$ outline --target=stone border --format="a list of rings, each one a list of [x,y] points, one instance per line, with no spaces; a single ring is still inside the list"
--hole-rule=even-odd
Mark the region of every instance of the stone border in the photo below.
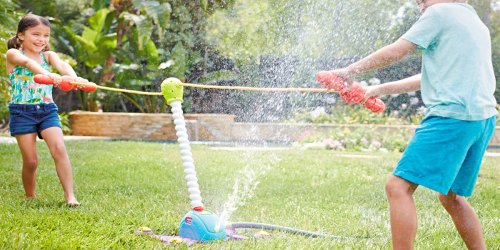
[[[186,125],[190,139],[194,141],[262,141],[291,142],[296,141],[303,136],[305,131],[316,133],[327,133],[336,128],[347,128],[351,129],[362,128],[374,128],[382,132],[397,130],[408,130],[409,133],[413,133],[416,127],[415,125],[347,125],[325,124],[257,123],[245,123],[235,122],[235,115],[223,114],[185,114]],[[114,139],[137,140],[176,140],[175,127],[173,123],[171,114],[162,114],[95,112],[74,111],[70,113],[70,122],[73,135],[108,137]],[[489,146],[500,147],[500,127],[496,127],[496,131]]]

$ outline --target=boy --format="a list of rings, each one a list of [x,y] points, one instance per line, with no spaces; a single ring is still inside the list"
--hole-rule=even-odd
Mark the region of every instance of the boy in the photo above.
[[[416,235],[417,221],[413,194],[417,187],[421,185],[439,192],[439,200],[451,217],[460,235],[469,249],[486,249],[479,219],[474,210],[464,197],[471,195],[477,178],[483,155],[494,131],[496,117],[495,80],[491,57],[491,40],[488,29],[481,21],[472,7],[462,0],[417,0],[422,17],[397,41],[346,67],[331,71],[352,85],[355,75],[388,65],[397,61],[418,48],[423,51],[422,73],[402,80],[375,86],[368,87],[365,97],[411,92],[421,90],[423,100],[427,108],[425,117],[407,148],[393,173],[386,182],[386,192],[390,208],[392,243],[394,249],[412,249]]]

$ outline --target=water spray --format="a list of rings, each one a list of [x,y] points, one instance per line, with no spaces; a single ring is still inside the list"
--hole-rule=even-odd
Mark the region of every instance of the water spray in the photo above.
[[[169,245],[183,243],[190,246],[198,242],[206,242],[229,239],[238,240],[248,239],[248,237],[235,234],[236,230],[242,228],[281,231],[311,237],[321,237],[339,240],[388,240],[386,238],[345,237],[309,231],[269,224],[249,222],[235,222],[226,224],[215,214],[204,209],[194,163],[182,109],[183,95],[183,86],[189,86],[195,84],[186,84],[175,78],[168,78],[161,83],[161,93],[151,92],[145,92],[112,88],[98,85],[88,82],[78,82],[76,78],[64,76],[59,79],[54,79],[46,75],[34,75],[34,81],[40,84],[48,84],[66,91],[76,89],[93,93],[97,88],[112,91],[146,95],[163,95],[167,104],[172,107],[172,112],[182,160],[191,204],[191,209],[181,220],[177,236],[163,235],[157,235],[150,229],[146,227],[139,228],[138,233],[150,235]],[[354,84],[348,91],[346,83],[337,76],[327,71],[318,72],[316,80],[328,89],[277,88],[265,88],[235,87],[227,89],[259,91],[280,91],[319,92],[328,92],[332,89],[340,94],[341,98],[347,103],[351,104],[360,103],[373,112],[380,113],[386,108],[381,99],[371,98],[364,100],[365,91],[360,85]],[[266,232],[260,231],[253,237],[260,238],[271,236]]]
[[[181,104],[183,100],[183,91],[182,82],[176,78],[167,78],[161,85],[161,90],[167,104],[171,106],[182,159],[191,203],[192,210],[187,213],[181,221],[179,231],[180,241],[190,245],[195,243],[191,240],[203,242],[218,240],[224,240],[228,238],[235,240],[247,239],[247,237],[236,234],[236,229],[243,228],[248,228],[272,230],[276,230],[313,237],[323,237],[344,240],[358,240],[362,239],[375,240],[386,240],[381,238],[366,238],[344,237],[316,232],[312,232],[286,227],[268,224],[248,222],[239,222],[229,223],[220,225],[226,221],[221,221],[218,216],[208,211],[204,210],[196,175],[194,163],[191,152]],[[267,233],[261,231],[254,237],[268,237]],[[359,93],[354,95],[351,89],[351,95],[359,99]],[[380,112],[378,108],[377,111],[371,110],[375,112]],[[155,236],[159,238],[162,236]]]

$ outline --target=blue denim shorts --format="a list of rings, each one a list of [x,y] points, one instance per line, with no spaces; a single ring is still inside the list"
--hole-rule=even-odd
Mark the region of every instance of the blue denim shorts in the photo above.
[[[416,129],[415,134],[405,151],[393,174],[413,183],[421,185],[446,195],[451,191],[457,195],[466,196],[471,196],[477,179],[483,156],[494,132],[496,120],[496,116],[484,120],[474,121],[467,121],[435,116],[431,116],[423,120],[420,126]]]
[[[57,105],[53,103],[49,103],[47,104],[9,104],[10,121],[9,123],[11,136],[34,133],[36,132],[39,138],[43,139],[41,135],[41,131],[51,127],[58,127],[62,128],[59,117],[57,113],[58,109]]]

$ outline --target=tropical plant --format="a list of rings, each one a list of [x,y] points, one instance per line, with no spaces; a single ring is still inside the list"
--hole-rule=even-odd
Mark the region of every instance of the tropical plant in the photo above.
[[[57,114],[59,115],[59,117],[62,129],[63,134],[65,135],[69,135],[71,134],[71,130],[70,117],[68,113],[65,112]]]
[[[16,4],[9,0],[0,0],[0,68],[0,129],[3,124],[7,122],[8,112],[8,104],[10,100],[10,85],[9,80],[5,71],[6,65],[5,57],[4,56],[7,50],[7,42],[10,37],[14,36],[17,29],[17,24],[20,13],[16,11]]]
[[[126,12],[124,8],[132,8],[121,1],[114,1],[113,8],[103,8],[96,11],[88,20],[88,25],[84,26],[81,35],[76,34],[72,29],[70,25],[63,25],[59,22],[61,29],[65,36],[61,35],[58,39],[63,40],[67,38],[66,43],[71,45],[72,51],[72,55],[79,61],[85,63],[79,69],[82,75],[88,78],[89,80],[103,84],[109,83],[114,76],[113,67],[115,63],[115,55],[117,52],[117,47],[121,46],[129,40],[125,35],[125,29],[132,28],[127,24],[135,24],[135,28],[132,37],[139,44],[137,54],[144,54],[143,50],[154,57],[156,54],[156,48],[150,38],[150,34],[147,33],[148,28],[145,24],[144,19],[139,16]],[[96,93],[87,93],[83,92],[80,96],[84,109],[93,110],[98,110]]]
[[[88,22],[82,29],[81,35],[73,30],[75,23],[64,24],[60,22],[59,43],[69,45],[66,51],[78,60],[85,63],[79,69],[81,74],[91,80],[109,86],[148,91],[157,91],[159,83],[168,76],[174,76],[184,80],[198,79],[206,73],[206,56],[201,54],[207,53],[202,30],[205,18],[219,8],[223,8],[230,5],[232,1],[151,1],[126,0],[122,1],[94,1],[95,13],[89,17]],[[96,110],[98,101],[104,104],[103,110],[114,110],[121,109],[126,111],[131,108],[143,112],[157,112],[161,110],[164,104],[162,98],[126,94],[108,93],[93,94],[81,93],[81,101],[87,100],[88,104],[84,105],[85,109]]]

